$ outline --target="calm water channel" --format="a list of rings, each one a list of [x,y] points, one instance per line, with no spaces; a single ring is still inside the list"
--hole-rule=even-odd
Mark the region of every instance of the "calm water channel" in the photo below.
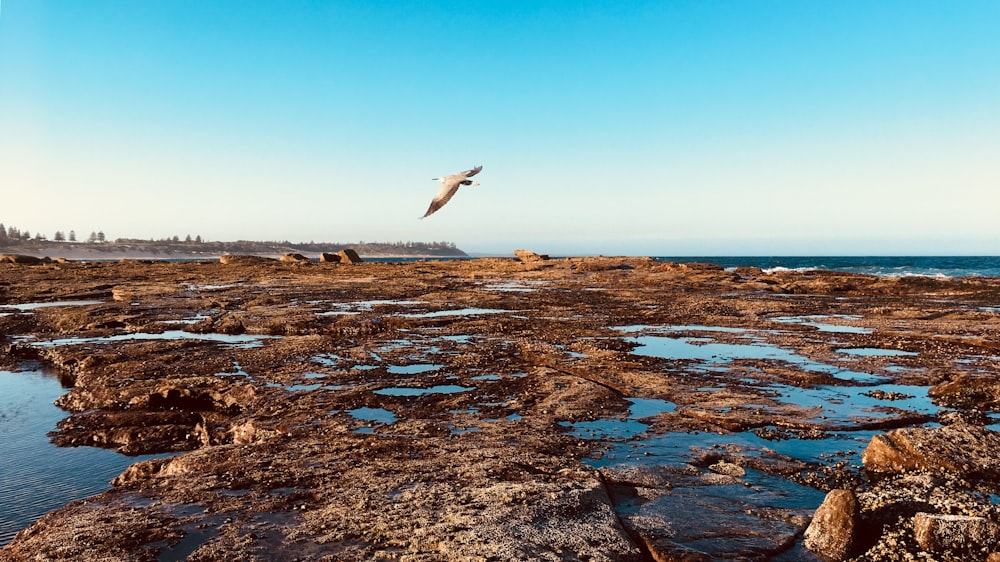
[[[59,448],[50,443],[46,434],[55,428],[57,422],[68,415],[53,404],[54,400],[66,391],[55,376],[39,370],[12,372],[0,370],[0,481],[0,547],[8,543],[16,533],[49,511],[60,507],[71,501],[97,494],[109,488],[109,481],[131,464],[144,457],[127,457],[108,450],[87,447]]]

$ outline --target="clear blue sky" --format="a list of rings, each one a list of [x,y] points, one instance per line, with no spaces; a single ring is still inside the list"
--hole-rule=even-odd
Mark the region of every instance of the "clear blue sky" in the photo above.
[[[0,0],[0,222],[41,233],[105,231],[107,238],[200,235],[207,240],[374,241],[451,241],[469,252],[508,253],[518,247],[554,254],[727,255],[830,254],[1000,254],[1000,1],[885,1],[477,1],[433,2],[189,0]],[[430,179],[481,164],[480,187],[463,188],[444,209],[419,221],[438,185]]]

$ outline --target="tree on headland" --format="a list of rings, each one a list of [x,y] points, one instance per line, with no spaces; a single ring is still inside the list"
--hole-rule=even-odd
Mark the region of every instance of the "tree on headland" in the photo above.
[[[189,233],[183,240],[176,235],[158,239],[117,238],[110,244],[103,231],[92,231],[85,242],[92,244],[102,243],[101,252],[113,252],[126,249],[132,251],[199,256],[230,254],[275,255],[289,252],[306,253],[335,252],[348,248],[353,249],[360,254],[378,257],[434,256],[459,258],[468,256],[453,243],[445,241],[427,242],[400,241],[392,242],[368,242],[361,240],[354,242],[302,242],[294,244],[288,240],[278,241],[259,241],[239,240],[231,242],[205,241],[200,234],[193,238]],[[67,235],[62,231],[56,231],[52,240],[38,231],[33,237],[30,231],[0,223],[0,246],[9,247],[23,246],[25,252],[57,252],[60,245],[77,243],[76,230],[70,230]]]

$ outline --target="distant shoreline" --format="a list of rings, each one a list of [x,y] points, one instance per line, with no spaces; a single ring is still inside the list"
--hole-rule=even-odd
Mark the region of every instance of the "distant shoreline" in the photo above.
[[[344,249],[353,249],[363,259],[469,259],[469,255],[456,248],[433,248],[421,247],[411,248],[390,244],[313,244],[291,245],[249,242],[231,242],[227,243],[204,243],[195,245],[198,249],[192,248],[192,244],[149,245],[105,243],[98,244],[80,243],[48,244],[17,244],[0,246],[0,254],[14,254],[44,258],[80,261],[105,261],[125,259],[156,260],[215,260],[225,255],[251,255],[276,259],[293,252],[316,260],[324,253],[336,253]]]
[[[74,261],[112,261],[124,259],[147,260],[216,260],[225,255],[251,255],[277,259],[288,253],[300,253],[307,257],[319,259],[319,254],[314,255],[304,252],[293,252],[261,253],[256,252],[224,253],[214,252],[204,253],[124,251],[110,251],[75,249],[70,251],[50,252],[43,250],[26,250],[0,251],[0,254],[17,254],[31,256],[40,258],[63,259]],[[364,254],[359,252],[360,257],[365,260],[374,259],[470,259],[470,256],[447,256],[431,254],[410,254],[406,255],[386,254]]]

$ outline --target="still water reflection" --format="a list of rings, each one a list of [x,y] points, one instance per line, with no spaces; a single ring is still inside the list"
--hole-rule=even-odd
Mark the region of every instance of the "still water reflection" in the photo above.
[[[27,526],[47,512],[74,500],[97,494],[109,488],[109,481],[131,464],[145,457],[126,457],[109,450],[86,447],[62,448],[52,445],[46,435],[67,413],[57,408],[52,402],[66,391],[55,376],[39,371],[8,372],[0,370],[0,494],[0,546],[7,544],[19,530]]]

